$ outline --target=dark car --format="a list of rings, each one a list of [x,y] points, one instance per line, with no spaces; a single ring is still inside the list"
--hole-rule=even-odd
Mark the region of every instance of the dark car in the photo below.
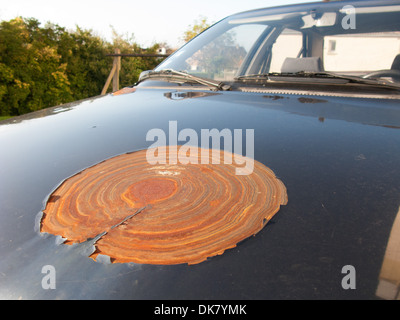
[[[114,93],[43,110],[0,122],[0,299],[222,299],[399,299],[400,267],[400,1],[335,1],[259,9],[229,16],[203,32],[172,55],[153,70],[142,73],[137,84]],[[203,304],[191,312],[198,315],[217,311]],[[219,312],[244,313],[243,305],[232,305]],[[160,305],[153,313],[185,312],[185,309],[166,309]]]

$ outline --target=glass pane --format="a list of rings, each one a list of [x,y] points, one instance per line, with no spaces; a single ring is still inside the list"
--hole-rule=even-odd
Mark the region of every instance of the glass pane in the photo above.
[[[360,75],[377,70],[385,70],[390,69],[396,55],[400,53],[400,32],[390,32],[385,33],[379,33],[357,34],[326,36],[324,40],[324,67],[326,71],[330,71],[355,75]]]
[[[186,71],[192,74],[203,77],[218,80],[232,80],[235,76],[249,50],[260,35],[264,31],[266,27],[265,25],[256,25],[244,25],[235,27],[224,33],[214,40],[199,50],[186,60],[187,67]]]
[[[270,72],[281,72],[281,70],[283,63],[286,58],[296,58],[301,50],[302,48],[302,33],[294,30],[289,29],[285,29],[280,35],[277,39],[275,43],[272,48],[272,57],[271,61]]]

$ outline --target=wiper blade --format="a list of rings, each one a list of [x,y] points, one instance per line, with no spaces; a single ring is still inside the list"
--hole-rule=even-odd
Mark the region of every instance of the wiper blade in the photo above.
[[[266,74],[255,74],[245,75],[239,76],[234,78],[235,81],[248,80],[270,80],[270,76],[273,75],[278,75],[274,73],[268,73]]]
[[[331,72],[321,71],[323,72],[299,72],[295,74],[300,76],[302,75],[310,77],[317,77],[339,79],[348,80],[349,82],[363,84],[371,85],[375,85],[393,88],[400,89],[400,84],[394,83],[386,80],[380,79],[368,79],[355,76],[353,76],[343,75]]]
[[[193,82],[207,86],[212,89],[216,91],[223,90],[223,91],[230,90],[230,86],[221,82],[192,75],[186,72],[169,69],[164,69],[157,71],[150,71],[142,75],[139,80],[138,83],[144,80],[153,78],[167,78],[173,80],[177,80],[187,82]]]
[[[245,80],[259,80],[263,79],[267,81],[271,81],[276,80],[277,77],[282,78],[298,77],[312,79],[312,78],[323,79],[340,79],[352,83],[380,86],[390,88],[400,89],[400,84],[394,83],[386,80],[361,78],[356,76],[350,76],[338,74],[331,72],[327,72],[323,71],[319,72],[313,72],[299,71],[301,72],[289,73],[274,73],[262,74],[246,75],[237,77],[234,79],[238,81]]]

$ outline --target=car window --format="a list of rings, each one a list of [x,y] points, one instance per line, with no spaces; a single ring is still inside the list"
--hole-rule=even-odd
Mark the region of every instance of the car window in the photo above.
[[[334,12],[324,12],[323,9],[276,14],[267,10],[243,13],[223,20],[196,37],[157,67],[155,71],[168,70],[183,71],[195,76],[225,82],[249,81],[251,77],[258,80],[257,84],[262,85],[261,79],[267,75],[275,75],[279,73],[287,78],[289,74],[293,77],[300,77],[305,73],[314,78],[321,77],[323,72],[345,76],[354,76],[364,79],[390,78],[389,82],[400,82],[400,21],[398,17],[400,9],[394,8],[380,7],[376,10],[364,9],[357,17],[355,26],[342,24],[351,18],[344,9],[338,9]]]
[[[382,32],[378,33],[352,34],[327,36],[324,39],[324,56],[323,58],[325,70],[356,75],[361,75],[376,70],[384,70],[390,69],[395,58],[400,52],[400,32]]]
[[[272,55],[270,68],[270,72],[281,72],[282,67],[284,62],[286,58],[294,58],[298,57],[301,51],[302,47],[302,34],[301,32],[286,28],[279,36],[274,44],[272,48]]]
[[[251,25],[243,25],[235,27],[224,33],[197,51],[191,56],[185,60],[186,64],[185,71],[191,74],[211,79],[220,80],[233,80],[244,59],[256,40],[267,27],[264,25],[259,25],[253,24]]]

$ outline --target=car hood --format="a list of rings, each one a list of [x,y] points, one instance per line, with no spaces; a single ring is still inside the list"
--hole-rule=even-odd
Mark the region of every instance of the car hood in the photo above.
[[[397,99],[337,97],[294,94],[272,94],[268,92],[216,92],[167,87],[161,88],[137,88],[126,94],[99,97],[43,110],[0,123],[0,297],[4,299],[296,299],[315,299],[394,298],[391,292],[399,281],[399,257],[393,254],[393,241],[399,237],[398,215],[400,202],[400,105]],[[178,131],[189,127],[200,134],[200,129],[254,129],[255,159],[272,169],[286,186],[289,201],[259,233],[221,255],[195,265],[184,264],[167,266],[138,264],[110,264],[97,262],[87,257],[81,247],[58,244],[56,236],[40,234],[37,227],[40,214],[49,195],[63,180],[97,163],[117,155],[148,148],[153,143],[145,140],[148,130],[159,128],[168,133],[169,121],[176,121]],[[43,266],[53,266],[56,271],[56,290],[43,289]],[[353,266],[356,271],[356,289],[346,289],[342,282],[346,280],[345,266]]]

